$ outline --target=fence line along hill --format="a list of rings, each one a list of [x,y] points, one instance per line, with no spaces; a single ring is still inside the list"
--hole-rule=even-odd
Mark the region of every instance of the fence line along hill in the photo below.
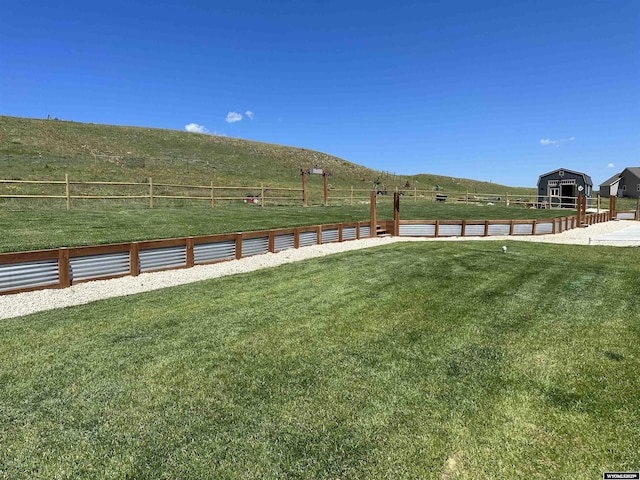
[[[329,182],[331,187],[340,188],[353,187],[371,189],[375,183],[388,190],[417,187],[424,190],[463,191],[482,193],[533,194],[533,189],[511,187],[466,179],[431,175],[397,175],[391,172],[373,170],[328,154],[307,149],[258,142],[228,137],[163,129],[102,125],[69,121],[34,119],[0,116],[0,162],[3,178],[24,180],[35,179],[63,180],[66,174],[80,181],[119,181],[146,182],[150,176],[157,182],[197,185],[210,184],[237,186],[269,184],[298,188],[300,184],[300,170],[318,166],[332,173]],[[425,165],[428,165],[428,152],[425,152]],[[395,158],[389,158],[389,165],[393,164]],[[322,179],[310,179],[320,184]]]

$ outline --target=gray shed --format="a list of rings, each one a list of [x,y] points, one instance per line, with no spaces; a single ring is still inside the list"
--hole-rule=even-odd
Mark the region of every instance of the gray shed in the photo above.
[[[584,195],[588,198],[592,197],[593,183],[590,177],[584,173],[562,168],[540,175],[537,186],[538,192],[538,203],[541,204],[562,207],[575,207],[575,199],[579,194]]]
[[[640,167],[627,167],[621,172],[608,179],[600,185],[600,195],[603,197],[608,197],[612,196],[619,197],[623,197],[640,198]]]

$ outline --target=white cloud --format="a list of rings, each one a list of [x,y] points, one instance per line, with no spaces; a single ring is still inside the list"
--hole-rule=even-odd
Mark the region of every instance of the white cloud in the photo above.
[[[209,133],[209,130],[204,126],[200,125],[196,123],[191,123],[186,125],[185,126],[185,130],[189,132],[207,134],[205,133]]]
[[[253,120],[254,117],[254,113],[251,111],[247,110],[245,113],[246,116],[251,120]]]
[[[573,141],[576,139],[572,136],[567,138],[555,140],[549,139],[541,139],[540,142],[541,145],[548,146],[553,145],[557,147],[564,142]]]
[[[607,168],[615,168],[615,165],[613,163],[609,163],[607,166]]]
[[[233,123],[241,121],[243,118],[242,114],[235,112],[229,112],[224,120],[228,123]]]

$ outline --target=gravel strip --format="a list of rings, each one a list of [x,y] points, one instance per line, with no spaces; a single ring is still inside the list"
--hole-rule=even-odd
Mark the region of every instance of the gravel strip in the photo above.
[[[438,238],[382,237],[311,246],[287,250],[277,253],[269,253],[211,265],[205,265],[184,269],[140,274],[136,277],[130,276],[108,280],[100,280],[77,284],[65,289],[51,289],[0,296],[0,319],[12,318],[42,311],[89,303],[97,300],[128,295],[230,275],[272,267],[336,253],[406,241],[523,241],[582,245],[597,244],[597,237],[609,235],[639,225],[636,221],[624,220],[602,223],[583,228],[577,228],[557,234],[530,236],[455,237]],[[636,236],[634,240],[605,241],[601,244],[613,246],[640,246],[640,239]]]

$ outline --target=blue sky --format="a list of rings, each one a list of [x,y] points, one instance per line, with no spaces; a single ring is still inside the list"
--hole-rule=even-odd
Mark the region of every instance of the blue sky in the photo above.
[[[365,166],[404,175],[426,173],[478,179],[515,186],[534,186],[540,174],[560,167],[587,172],[597,184],[627,166],[640,166],[640,0],[439,1],[265,0],[203,1],[124,1],[94,2],[13,0],[0,5],[0,115],[40,118],[53,117],[81,122],[199,130],[203,132],[319,150]]]

